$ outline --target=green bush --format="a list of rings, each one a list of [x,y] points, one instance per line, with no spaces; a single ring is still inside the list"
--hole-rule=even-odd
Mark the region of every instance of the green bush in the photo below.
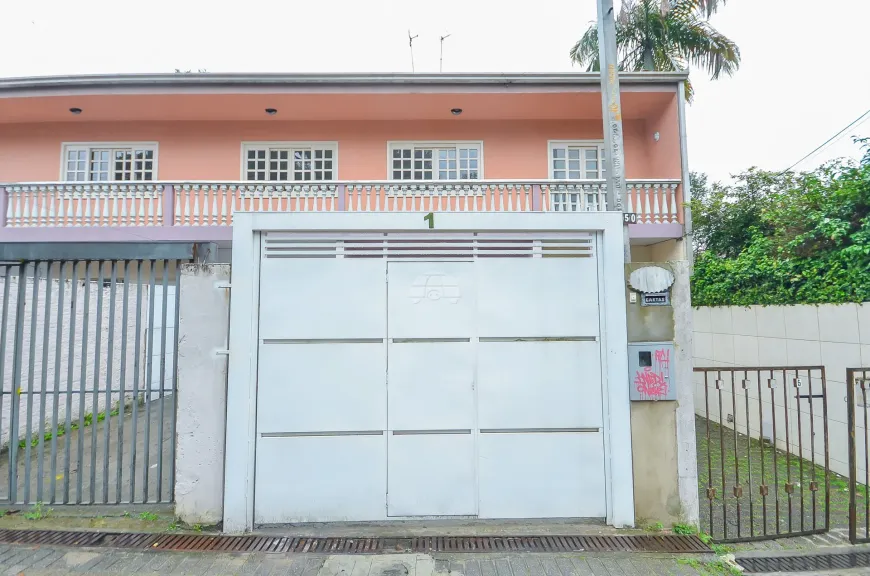
[[[694,306],[813,304],[870,301],[870,158],[869,154],[858,164],[847,162],[832,163],[813,172],[796,175],[791,173],[777,174],[752,170],[739,176],[734,185],[706,187],[703,179],[695,176],[701,192],[692,205],[696,220],[697,251],[692,281],[692,298]]]

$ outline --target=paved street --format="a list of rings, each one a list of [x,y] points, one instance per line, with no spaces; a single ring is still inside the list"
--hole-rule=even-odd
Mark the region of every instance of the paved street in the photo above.
[[[236,554],[214,553],[135,552],[120,550],[76,550],[65,548],[8,546],[0,544],[0,575],[80,574],[172,574],[198,576],[237,575],[268,576],[285,574],[295,576],[431,576],[435,574],[454,576],[607,576],[722,574],[706,570],[702,560],[693,561],[684,559],[682,563],[674,557],[650,555],[588,554],[443,555],[403,554],[368,556],[346,555],[327,556],[296,554]]]

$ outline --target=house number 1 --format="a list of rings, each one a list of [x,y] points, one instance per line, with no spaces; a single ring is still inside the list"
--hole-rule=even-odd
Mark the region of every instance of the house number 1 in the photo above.
[[[428,222],[428,228],[433,230],[434,226],[434,213],[430,212],[430,213],[426,214],[423,219]]]

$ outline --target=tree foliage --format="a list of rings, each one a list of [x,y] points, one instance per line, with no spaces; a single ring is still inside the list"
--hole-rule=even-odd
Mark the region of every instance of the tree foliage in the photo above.
[[[689,64],[705,69],[714,80],[723,74],[731,75],[738,69],[740,62],[740,52],[735,43],[712,27],[706,19],[725,1],[719,0],[623,0],[622,7],[616,22],[616,39],[620,71],[675,71],[687,69]],[[569,52],[571,59],[591,71],[600,70],[597,24],[593,22]],[[691,83],[686,82],[686,98],[691,101],[693,93]]]
[[[702,175],[693,175],[693,194],[698,193],[692,204],[696,257],[692,283],[692,302],[698,306],[773,304],[834,303],[870,301],[870,148],[860,162],[834,162],[808,173],[774,173],[753,169],[738,176],[734,185],[708,184]]]

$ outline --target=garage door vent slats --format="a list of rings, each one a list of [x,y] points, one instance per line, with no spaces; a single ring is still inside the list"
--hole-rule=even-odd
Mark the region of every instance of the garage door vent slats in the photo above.
[[[480,235],[456,236],[440,236],[436,234],[395,237],[391,235],[348,237],[338,240],[300,236],[288,238],[266,236],[264,250],[265,258],[376,258],[402,259],[452,259],[558,257],[587,258],[594,256],[593,236],[589,235],[538,238],[524,237],[491,237]]]
[[[185,534],[79,532],[40,530],[0,530],[0,544],[45,545],[68,547],[106,547],[142,550],[248,552],[342,554],[365,554],[407,552],[463,552],[467,553],[492,552],[641,552],[708,553],[712,550],[696,536],[665,535],[543,536],[434,536],[405,538],[291,537],[278,537],[258,535],[236,536]]]

